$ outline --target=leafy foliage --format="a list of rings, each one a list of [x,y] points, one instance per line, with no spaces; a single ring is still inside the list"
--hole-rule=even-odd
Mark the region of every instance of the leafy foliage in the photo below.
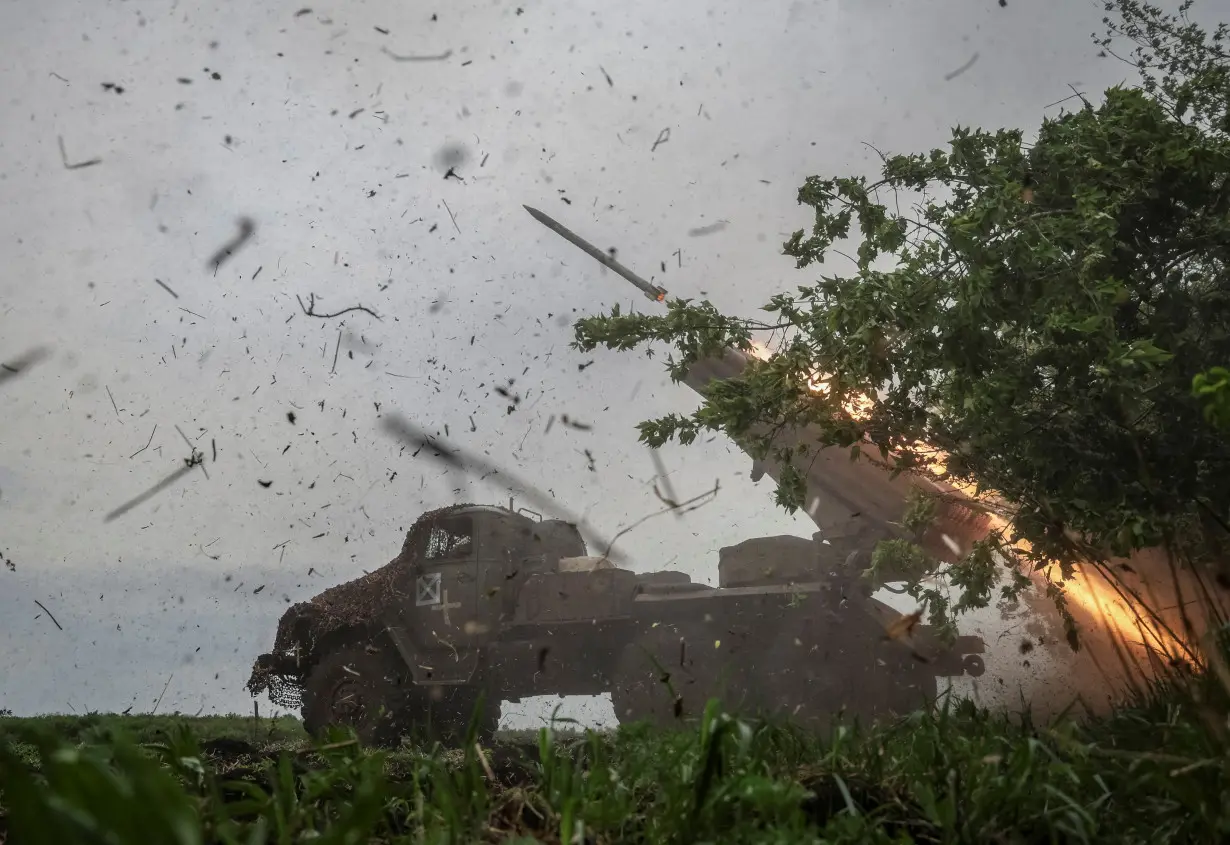
[[[1198,374],[1193,378],[1192,393],[1202,402],[1205,419],[1211,424],[1222,429],[1230,429],[1230,370],[1216,365],[1207,372]]]
[[[807,178],[798,202],[815,210],[812,230],[795,232],[783,249],[802,268],[824,263],[846,237],[858,240],[854,273],[828,276],[769,301],[776,325],[723,316],[707,302],[671,301],[665,315],[611,313],[577,322],[575,346],[626,349],[656,341],[673,346],[672,376],[728,345],[747,350],[757,329],[781,332],[776,352],[737,378],[714,384],[698,412],[643,422],[640,435],[647,443],[691,442],[701,430],[722,430],[758,456],[790,457],[771,445],[775,432],[807,426],[816,436],[803,450],[840,446],[866,458],[875,452],[896,471],[917,471],[943,452],[950,478],[996,492],[1012,508],[1014,536],[990,538],[998,551],[1023,538],[1036,565],[1103,559],[1230,525],[1230,441],[1205,423],[1225,410],[1229,388],[1214,367],[1230,359],[1230,72],[1225,24],[1209,35],[1186,19],[1187,3],[1176,16],[1132,0],[1109,2],[1102,51],[1139,68],[1140,86],[1110,88],[1097,106],[1080,96],[1080,107],[1043,121],[1032,144],[1019,129],[954,128],[948,149],[883,157],[880,177]],[[984,545],[949,574],[976,596],[963,606],[984,605],[998,557]],[[792,511],[803,503],[803,483],[796,472],[782,477],[777,501]],[[847,408],[862,397],[869,410],[854,416]],[[926,591],[934,613],[943,600],[937,590]],[[1135,48],[1125,59],[1114,51],[1125,40]]]

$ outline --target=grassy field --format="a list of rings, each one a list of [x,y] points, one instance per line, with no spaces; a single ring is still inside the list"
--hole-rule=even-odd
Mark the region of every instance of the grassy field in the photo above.
[[[698,726],[669,732],[634,726],[611,732],[522,734],[463,749],[413,748],[371,753],[342,733],[312,744],[294,719],[87,716],[0,720],[0,843],[295,843],[616,843],[1023,843],[1044,842],[1209,843],[1230,841],[1230,758],[1227,754],[1225,692],[1205,682],[1195,688],[1166,685],[1106,718],[1081,724],[1069,719],[1042,728],[1017,718],[997,718],[966,705],[943,708],[867,732],[839,730],[822,741],[785,726],[742,722],[712,707]]]

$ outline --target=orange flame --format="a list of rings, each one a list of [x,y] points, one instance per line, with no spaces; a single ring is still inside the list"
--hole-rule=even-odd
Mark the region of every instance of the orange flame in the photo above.
[[[1100,575],[1093,576],[1077,571],[1073,578],[1062,581],[1067,597],[1097,620],[1130,648],[1150,650],[1172,655],[1180,652],[1180,644],[1176,639],[1150,622],[1143,613],[1134,608],[1129,598],[1126,602]],[[990,504],[1002,504],[1002,499],[993,491],[980,489],[974,484],[948,476],[948,454],[922,441],[914,441],[913,447],[931,455],[930,459],[924,461],[923,468],[933,481],[962,494],[972,500]],[[843,403],[843,410],[855,421],[869,420],[876,401],[861,393]],[[829,392],[829,377],[819,372],[810,375],[807,384],[812,393],[823,396]],[[1011,521],[996,513],[988,513],[990,531],[1004,530],[1005,537]],[[776,353],[763,344],[753,341],[752,356],[767,362]],[[1052,578],[1059,564],[1052,562],[1035,575],[1034,580],[1061,580]],[[1031,551],[1031,545],[1024,539],[1017,539],[1012,546],[1023,552]]]

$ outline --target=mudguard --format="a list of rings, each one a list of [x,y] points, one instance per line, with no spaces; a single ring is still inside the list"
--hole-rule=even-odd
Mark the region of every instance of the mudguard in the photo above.
[[[385,631],[410,671],[413,682],[417,685],[453,685],[469,683],[477,672],[481,655],[481,649],[464,647],[447,649],[443,648],[425,649],[417,643],[410,629],[399,625],[386,625]]]

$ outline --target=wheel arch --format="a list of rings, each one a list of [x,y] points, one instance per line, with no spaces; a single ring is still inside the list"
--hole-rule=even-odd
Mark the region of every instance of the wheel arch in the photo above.
[[[365,623],[343,626],[330,631],[313,642],[307,656],[301,667],[301,678],[306,679],[314,667],[320,662],[323,657],[343,647],[360,644],[388,651],[400,664],[405,662],[403,656],[384,626],[378,623]]]
[[[349,626],[318,642],[311,665],[304,668],[302,677],[301,714],[305,728],[314,736],[330,725],[350,725],[365,745],[382,745],[398,740],[408,703],[403,660],[389,641],[365,626]]]

